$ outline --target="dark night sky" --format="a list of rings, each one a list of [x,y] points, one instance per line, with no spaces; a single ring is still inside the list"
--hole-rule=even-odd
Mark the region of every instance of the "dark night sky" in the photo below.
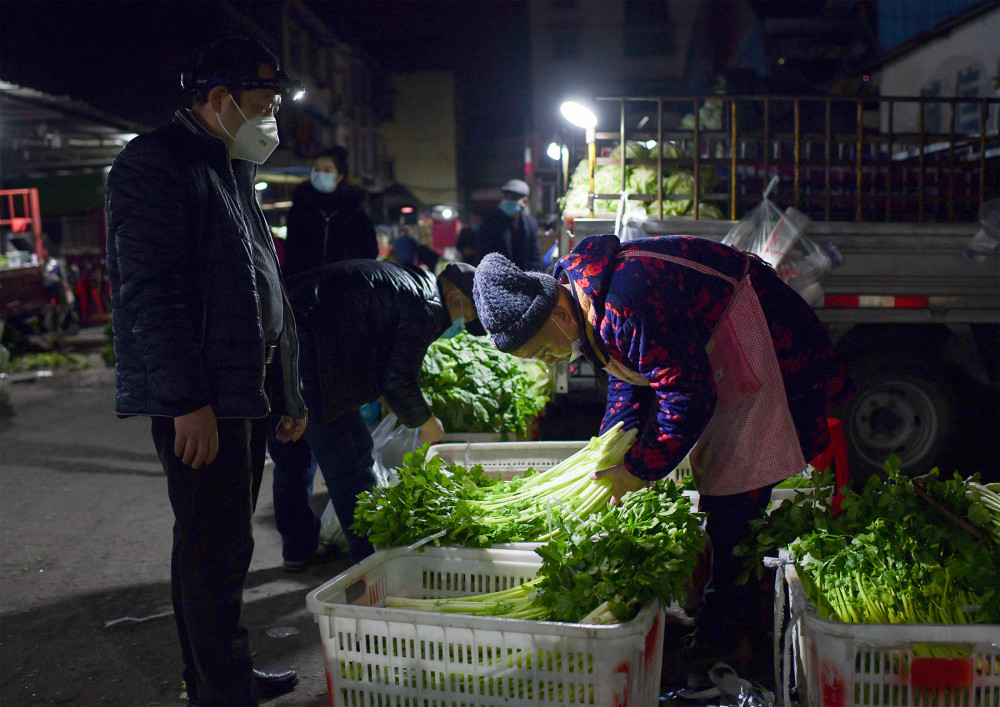
[[[4,0],[0,5],[0,78],[57,95],[69,95],[110,113],[152,126],[164,122],[177,106],[187,103],[177,84],[178,73],[189,64],[203,46],[219,35],[217,3],[212,0]],[[307,0],[307,4],[342,40],[364,49],[387,71],[430,69],[456,70],[456,89],[465,107],[467,132],[496,134],[519,126],[528,102],[526,87],[528,68],[527,0]],[[262,21],[280,17],[281,3],[270,0],[235,0],[230,4]]]

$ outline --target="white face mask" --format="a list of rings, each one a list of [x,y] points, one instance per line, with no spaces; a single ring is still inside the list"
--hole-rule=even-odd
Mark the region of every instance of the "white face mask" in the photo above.
[[[245,121],[237,131],[235,135],[230,134],[222,122],[220,113],[216,113],[217,119],[221,128],[233,141],[231,152],[232,158],[245,160],[258,164],[263,164],[279,143],[278,130],[276,120],[273,116],[260,116],[252,119],[248,119],[230,93],[229,97]]]
[[[571,342],[571,352],[567,362],[571,363],[579,358],[582,354],[581,348],[582,346],[582,340],[580,339],[572,340],[555,319],[552,320],[560,330]]]

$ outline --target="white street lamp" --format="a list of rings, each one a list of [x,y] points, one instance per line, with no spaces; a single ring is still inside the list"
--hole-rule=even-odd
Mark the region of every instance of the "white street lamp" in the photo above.
[[[585,129],[588,152],[589,184],[588,201],[589,217],[594,218],[594,194],[595,188],[594,177],[596,158],[596,135],[595,131],[598,120],[595,112],[583,104],[573,101],[564,101],[560,107],[560,112],[567,121],[574,125]]]

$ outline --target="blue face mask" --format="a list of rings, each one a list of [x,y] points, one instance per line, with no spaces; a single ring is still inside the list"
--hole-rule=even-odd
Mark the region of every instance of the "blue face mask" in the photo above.
[[[319,191],[325,193],[330,193],[337,187],[337,172],[320,172],[313,170],[310,176],[310,180],[313,186]]]
[[[518,201],[505,199],[500,201],[499,207],[502,212],[511,218],[521,211],[520,201]]]
[[[464,327],[464,316],[460,315],[452,323],[440,336],[439,338],[446,339],[452,338],[462,332]]]

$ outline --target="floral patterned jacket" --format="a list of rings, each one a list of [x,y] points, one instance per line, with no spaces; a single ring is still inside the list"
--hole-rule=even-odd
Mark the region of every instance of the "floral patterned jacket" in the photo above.
[[[638,239],[622,244],[613,234],[588,237],[556,263],[554,277],[571,285],[584,325],[583,352],[598,368],[611,357],[649,381],[649,386],[634,385],[609,375],[609,389],[602,432],[622,421],[625,429],[639,428],[637,440],[624,461],[632,475],[649,480],[665,477],[686,456],[707,425],[715,409],[716,392],[705,348],[735,289],[726,281],[659,258],[637,256],[620,261],[616,258],[621,250],[647,250],[692,260],[739,280],[746,265],[747,254],[714,241],[685,235]],[[804,457],[810,461],[830,443],[826,418],[832,409],[850,395],[854,388],[838,359],[826,331],[808,304],[765,263],[752,257],[748,273],[769,325],[792,416]]]

